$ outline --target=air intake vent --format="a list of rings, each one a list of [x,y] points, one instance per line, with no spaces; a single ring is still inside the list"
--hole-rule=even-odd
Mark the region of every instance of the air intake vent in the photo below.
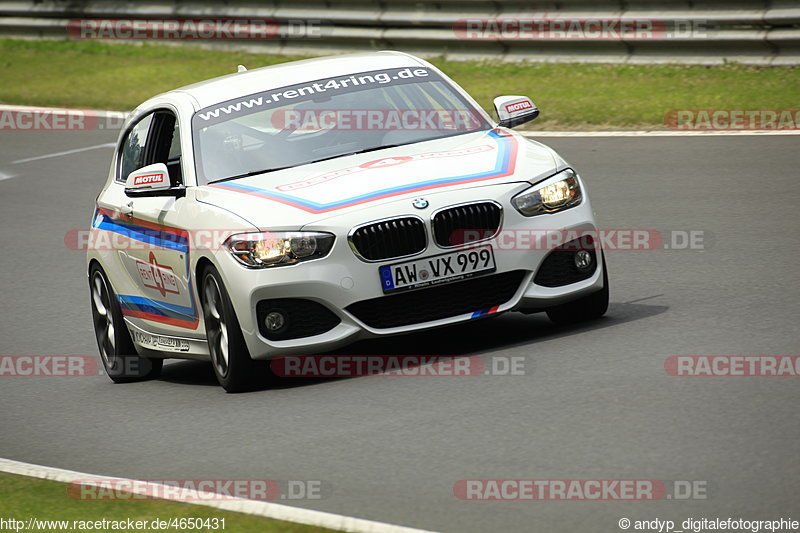
[[[441,210],[434,216],[433,225],[435,240],[440,247],[451,247],[486,239],[493,237],[499,229],[501,220],[502,210],[500,206],[492,202],[482,202],[461,205]]]
[[[385,329],[427,322],[492,308],[506,303],[515,295],[525,275],[525,271],[519,270],[494,275],[478,277],[464,281],[415,290],[401,294],[391,295],[360,301],[345,308],[368,326],[378,329]]]
[[[361,257],[369,261],[376,261],[413,255],[423,251],[427,244],[427,239],[424,224],[421,220],[415,217],[404,217],[385,220],[359,227],[350,235],[350,243],[356,253]]]

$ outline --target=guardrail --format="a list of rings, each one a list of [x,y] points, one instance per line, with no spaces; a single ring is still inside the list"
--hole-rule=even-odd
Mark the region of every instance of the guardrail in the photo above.
[[[26,0],[0,3],[0,36],[17,38],[76,39],[75,28],[81,21],[116,20],[268,20],[278,31],[265,38],[254,34],[248,39],[190,39],[182,42],[274,53],[312,55],[379,49],[398,49],[425,56],[443,56],[454,60],[477,59],[500,59],[506,61],[573,61],[590,62],[720,64],[728,61],[756,65],[800,65],[800,3],[796,0],[757,1],[717,0],[563,0],[557,4],[469,0],[441,0],[430,4],[407,0],[352,0],[342,4],[313,1],[298,4],[282,0],[259,2],[248,0],[220,2],[154,0],[146,3],[103,1]]]

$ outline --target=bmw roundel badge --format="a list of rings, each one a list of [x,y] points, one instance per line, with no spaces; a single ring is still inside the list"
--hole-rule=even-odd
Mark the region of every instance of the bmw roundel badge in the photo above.
[[[428,207],[429,203],[425,198],[418,198],[414,200],[412,204],[415,208],[420,209],[424,209]]]

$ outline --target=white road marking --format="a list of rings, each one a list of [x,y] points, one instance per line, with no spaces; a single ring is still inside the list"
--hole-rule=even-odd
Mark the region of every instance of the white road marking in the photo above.
[[[15,177],[15,175],[9,174],[3,173],[5,172],[0,171],[0,181],[13,178]]]
[[[428,531],[374,521],[284,505],[268,502],[229,497],[224,500],[208,501],[209,493],[191,490],[174,491],[184,494],[183,496],[162,490],[161,484],[137,480],[129,485],[132,493],[144,495],[158,493],[160,499],[184,502],[228,511],[237,512],[308,525],[355,533],[433,533]],[[0,458],[0,472],[4,472],[65,483],[80,481],[133,482],[129,479],[101,476],[22,462]]]
[[[714,136],[767,136],[800,135],[800,130],[747,130],[713,131],[678,131],[664,130],[630,131],[539,131],[531,130],[521,132],[524,136],[533,138],[538,137],[692,137],[701,136],[705,137]]]
[[[12,164],[19,164],[39,160],[67,155],[103,148],[107,148],[116,146],[116,143],[106,143],[97,145],[54,153],[38,156],[26,158],[10,162]]]

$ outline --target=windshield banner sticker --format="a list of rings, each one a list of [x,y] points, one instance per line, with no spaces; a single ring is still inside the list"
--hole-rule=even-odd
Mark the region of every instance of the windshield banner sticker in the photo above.
[[[440,77],[427,68],[407,68],[401,68],[355,73],[356,74],[322,79],[315,82],[306,82],[265,91],[212,106],[197,112],[193,119],[195,128],[202,128],[256,112],[287,105],[324,96],[326,97],[353,92],[373,87],[414,83],[422,81],[441,81]]]

